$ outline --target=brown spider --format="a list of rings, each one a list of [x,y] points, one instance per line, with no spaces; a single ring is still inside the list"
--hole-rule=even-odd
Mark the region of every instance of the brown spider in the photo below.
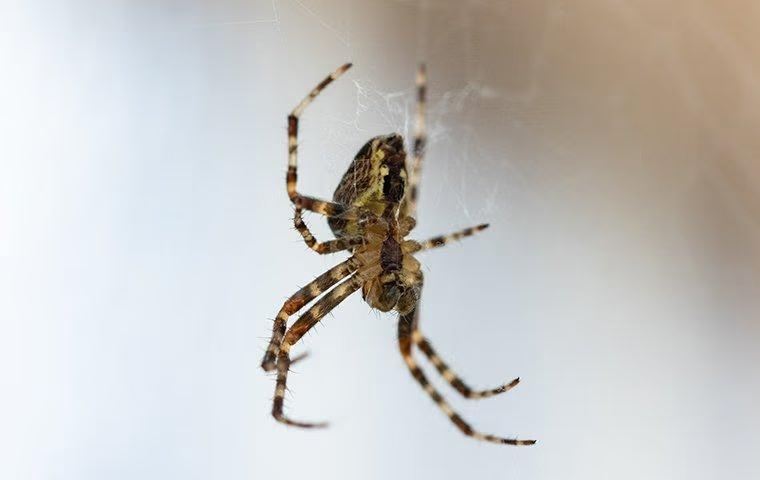
[[[342,301],[361,288],[364,300],[371,306],[383,312],[395,309],[399,313],[398,340],[400,351],[413,377],[438,406],[463,433],[474,438],[500,444],[531,445],[536,441],[504,438],[477,432],[457,414],[429,382],[411,354],[413,346],[417,346],[449,384],[467,399],[485,398],[507,391],[518,384],[519,378],[492,390],[474,391],[450,370],[418,328],[419,304],[423,278],[419,263],[412,255],[417,252],[442,246],[451,241],[469,236],[488,227],[484,224],[420,242],[404,239],[414,227],[419,174],[426,141],[425,118],[426,77],[424,65],[420,66],[416,79],[417,97],[416,123],[411,174],[407,174],[403,137],[398,134],[379,136],[368,141],[358,152],[335,191],[332,202],[300,194],[296,189],[299,116],[323,89],[352,66],[348,63],[339,68],[320,83],[300,102],[288,117],[288,151],[287,192],[295,207],[294,223],[308,247],[321,254],[346,250],[353,254],[350,258],[324,273],[292,295],[284,304],[274,321],[272,337],[262,362],[264,371],[278,370],[272,414],[279,422],[300,427],[321,427],[327,424],[295,421],[283,415],[283,405],[289,366],[303,356],[291,360],[290,351],[300,338]],[[336,239],[319,243],[302,220],[303,209],[325,215]],[[287,329],[287,319],[326,291],[291,327]]]

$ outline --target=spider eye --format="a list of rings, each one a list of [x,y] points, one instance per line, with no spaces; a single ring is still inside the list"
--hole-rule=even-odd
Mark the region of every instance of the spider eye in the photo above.
[[[386,176],[389,174],[390,170],[387,164],[382,164],[380,167],[380,172],[382,176]]]

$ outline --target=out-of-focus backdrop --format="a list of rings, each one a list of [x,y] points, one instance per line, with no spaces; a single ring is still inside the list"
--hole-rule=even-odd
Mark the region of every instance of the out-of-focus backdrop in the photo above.
[[[1,2],[0,16],[0,477],[7,479],[351,479],[362,478],[669,479],[760,478],[760,39],[758,2],[593,0],[465,1],[239,0],[235,1]],[[287,296],[345,256],[319,257],[306,249],[291,225],[292,210],[285,193],[286,113],[326,74],[350,59],[356,66],[306,111],[302,124],[300,186],[305,193],[329,197],[356,150],[373,134],[411,131],[414,71],[422,59],[428,64],[430,145],[424,169],[417,239],[488,221],[492,229],[458,244],[420,256],[426,276],[421,325],[443,355],[466,380],[482,388],[521,376],[521,386],[502,397],[467,403],[436,382],[464,417],[486,432],[540,440],[534,447],[516,448],[479,443],[462,436],[414,383],[397,352],[394,316],[372,312],[358,295],[343,303],[296,349],[312,353],[292,374],[286,411],[298,419],[332,421],[328,431],[302,431],[277,425],[269,415],[275,380],[258,369],[273,317]],[[313,214],[307,220],[326,237],[325,222]]]

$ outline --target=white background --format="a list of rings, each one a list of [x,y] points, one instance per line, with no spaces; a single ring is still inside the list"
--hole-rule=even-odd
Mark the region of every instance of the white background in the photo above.
[[[760,477],[760,317],[760,68],[756,2],[676,1],[353,2],[349,0],[241,1],[88,1],[0,2],[0,477],[7,479],[268,479],[293,478],[748,479]],[[473,385],[486,388],[520,375],[521,386],[502,397],[468,404],[437,382],[467,419],[486,432],[540,440],[534,447],[518,448],[478,443],[459,434],[412,380],[397,351],[394,316],[375,313],[356,295],[340,306],[302,344],[313,355],[292,374],[286,411],[297,419],[332,421],[328,431],[299,431],[276,424],[268,414],[275,381],[258,368],[273,317],[287,296],[345,256],[317,257],[300,242],[285,193],[286,113],[326,74],[348,59],[356,66],[307,110],[302,125],[300,187],[306,193],[328,197],[357,149],[371,136],[396,131],[409,134],[415,64],[424,59],[429,67],[431,142],[425,167],[417,239],[488,221],[492,229],[464,242],[420,256],[426,276],[421,325],[444,357]],[[313,214],[307,221],[326,237],[324,221]]]

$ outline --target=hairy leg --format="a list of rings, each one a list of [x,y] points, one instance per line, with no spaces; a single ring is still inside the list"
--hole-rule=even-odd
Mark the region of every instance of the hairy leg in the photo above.
[[[417,100],[414,135],[412,153],[412,165],[409,177],[408,191],[405,199],[402,205],[402,216],[408,216],[415,217],[418,197],[418,187],[420,179],[422,160],[423,162],[427,140],[426,119],[426,100],[427,82],[425,64],[420,64],[416,77],[416,92]]]
[[[352,273],[356,268],[356,260],[352,257],[327,271],[300,289],[285,302],[274,321],[272,336],[261,365],[265,371],[271,371],[275,369],[275,361],[285,334],[288,318],[337,283]]]
[[[440,357],[434,349],[428,339],[423,336],[418,328],[412,334],[412,340],[423,353],[430,361],[445,380],[464,397],[470,399],[478,399],[490,397],[507,391],[516,386],[519,382],[519,378],[516,378],[510,382],[493,389],[479,390],[474,390],[458,377]]]
[[[344,214],[347,209],[340,204],[300,194],[297,190],[297,173],[298,139],[299,119],[305,109],[318,95],[321,91],[350,68],[352,64],[346,63],[320,82],[295,108],[288,117],[288,168],[286,178],[286,187],[289,198],[296,207],[296,226],[306,242],[313,250],[315,245],[321,245],[316,242],[308,228],[300,217],[301,210],[309,210],[329,217]],[[340,250],[339,245],[335,243],[320,248],[325,249],[324,252],[316,250],[320,253],[327,253]],[[312,245],[309,245],[309,237],[312,241]]]
[[[362,244],[362,238],[343,238],[325,241],[326,242],[318,242],[304,222],[302,216],[302,210],[296,207],[294,221],[295,228],[298,230],[307,246],[311,249],[320,254],[324,254],[333,253],[349,249]]]
[[[418,309],[413,310],[415,311],[400,317],[398,327],[398,341],[401,354],[411,374],[418,383],[461,432],[476,439],[494,443],[514,445],[533,445],[535,440],[522,440],[505,438],[479,432],[472,428],[460,415],[456,413],[440,394],[430,383],[424,373],[417,364],[412,354],[413,341],[412,336],[416,329]]]
[[[287,193],[292,202],[298,207],[328,216],[338,215],[345,210],[341,205],[331,202],[299,194],[296,187],[297,179],[298,135],[299,119],[305,109],[318,95],[321,91],[350,68],[352,64],[348,63],[343,65],[320,82],[295,108],[288,117],[288,169],[286,177]]]
[[[303,335],[315,325],[329,312],[358,289],[361,285],[361,279],[357,276],[353,276],[333,289],[319,300],[296,321],[287,332],[281,344],[277,359],[277,379],[275,395],[273,402],[272,414],[279,422],[294,426],[306,428],[323,427],[327,425],[323,423],[316,423],[295,421],[285,416],[283,412],[285,391],[287,387],[287,377],[291,363],[289,354],[291,347],[297,343]]]
[[[489,224],[483,224],[471,227],[445,235],[436,236],[421,242],[419,242],[420,247],[419,250],[426,250],[444,246],[450,243],[472,235],[488,228]]]

